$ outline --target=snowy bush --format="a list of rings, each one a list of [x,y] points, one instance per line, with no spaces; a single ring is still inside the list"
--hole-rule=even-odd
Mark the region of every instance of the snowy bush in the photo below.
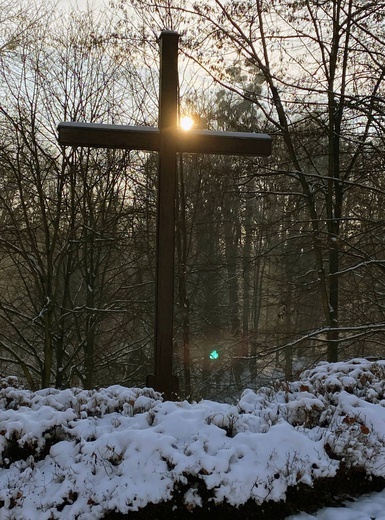
[[[29,391],[22,389],[15,378],[0,381],[0,504],[9,519],[37,518],[42,519],[102,519],[107,511],[134,512],[148,505],[173,500],[176,495],[181,496],[186,510],[222,503],[239,506],[252,499],[256,504],[284,500],[288,489],[301,485],[313,486],[316,480],[333,477],[349,468],[358,468],[368,475],[383,476],[385,461],[385,414],[384,399],[385,363],[357,359],[346,363],[322,364],[303,373],[299,382],[279,383],[254,391],[246,388],[236,406],[209,401],[193,402],[163,402],[159,394],[150,389],[131,389],[118,386],[89,391],[80,389]]]

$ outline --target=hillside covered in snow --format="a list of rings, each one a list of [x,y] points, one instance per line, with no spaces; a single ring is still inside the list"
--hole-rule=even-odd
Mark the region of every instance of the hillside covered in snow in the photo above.
[[[47,389],[35,392],[21,388],[14,377],[0,380],[0,519],[91,520],[119,517],[114,515],[141,512],[164,505],[166,518],[182,518],[187,515],[205,519],[204,512],[244,510],[251,507],[265,508],[285,503],[298,491],[303,495],[309,492],[309,510],[318,490],[355,479],[351,475],[360,475],[361,484],[381,483],[385,474],[385,361],[371,362],[364,359],[356,359],[348,362],[324,363],[303,373],[298,382],[278,383],[256,390],[246,389],[236,405],[208,401],[190,402],[163,402],[161,396],[152,390],[116,386],[90,391],[75,388],[65,390]],[[282,515],[288,510],[281,506]]]

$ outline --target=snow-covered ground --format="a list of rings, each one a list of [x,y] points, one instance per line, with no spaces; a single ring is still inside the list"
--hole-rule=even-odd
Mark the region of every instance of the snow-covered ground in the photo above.
[[[336,476],[340,468],[360,468],[370,476],[385,476],[385,360],[373,363],[362,358],[347,362],[320,365],[302,374],[300,381],[276,384],[256,390],[246,389],[236,406],[204,400],[197,403],[179,402],[162,402],[161,396],[150,389],[133,389],[117,386],[91,391],[79,389],[29,391],[18,387],[16,378],[0,380],[0,519],[62,519],[96,520],[112,509],[124,513],[142,508],[148,504],[171,500],[177,494],[182,494],[182,507],[190,510],[211,504],[228,503],[237,507],[251,499],[257,504],[285,499],[288,488],[303,484],[312,486],[317,479]],[[351,514],[322,511],[317,516],[303,515],[296,519],[368,520],[372,512],[355,513]],[[377,500],[385,514],[385,494],[379,494]]]
[[[346,502],[345,507],[333,507],[325,508],[312,515],[304,513],[298,515],[290,516],[287,520],[385,520],[385,491],[382,492],[370,494],[363,497],[352,502]]]

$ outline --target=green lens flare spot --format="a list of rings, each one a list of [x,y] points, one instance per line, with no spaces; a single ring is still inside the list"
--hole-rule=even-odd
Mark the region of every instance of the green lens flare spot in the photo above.
[[[209,357],[211,360],[215,360],[219,358],[219,354],[217,350],[212,350],[210,353]]]

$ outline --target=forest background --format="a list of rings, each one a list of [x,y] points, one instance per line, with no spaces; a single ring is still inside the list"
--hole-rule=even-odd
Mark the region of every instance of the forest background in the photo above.
[[[385,2],[364,0],[219,0],[111,1],[104,9],[62,12],[45,1],[28,2],[1,0],[0,47],[0,346],[1,374],[18,376],[33,389],[49,387],[125,385],[142,387],[153,368],[153,345],[157,154],[109,150],[63,149],[58,145],[56,127],[61,120],[157,126],[159,35],[164,28],[180,32],[180,112],[192,115],[198,128],[269,133],[273,138],[273,155],[268,159],[182,155],[178,159],[175,319],[175,367],[183,397],[230,400],[245,387],[259,385],[276,377],[292,380],[298,371],[322,359],[333,361],[361,356],[384,357],[385,264],[384,89]]]

